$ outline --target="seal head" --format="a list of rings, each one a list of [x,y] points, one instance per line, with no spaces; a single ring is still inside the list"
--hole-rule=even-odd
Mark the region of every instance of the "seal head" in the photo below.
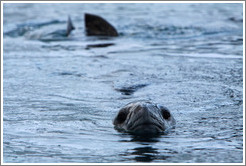
[[[113,122],[115,126],[115,128],[119,130],[141,135],[144,134],[154,134],[163,133],[169,129],[175,126],[176,122],[169,110],[165,107],[148,101],[139,101],[137,102],[133,102],[128,104],[122,108],[120,109]]]

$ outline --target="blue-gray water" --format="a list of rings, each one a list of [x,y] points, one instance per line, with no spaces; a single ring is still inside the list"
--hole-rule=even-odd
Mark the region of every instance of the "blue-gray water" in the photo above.
[[[204,163],[240,163],[243,159],[243,4],[137,4],[4,4],[3,9],[3,155],[3,162],[10,163],[96,163],[102,162],[111,163],[147,162],[176,163],[200,162]],[[168,134],[148,139],[140,138],[114,130],[112,121],[118,110],[129,102],[142,99],[149,100],[164,105],[169,108],[177,121],[176,128]],[[100,15],[114,25],[121,36],[114,38],[85,37],[84,13],[90,13]],[[48,35],[52,31],[65,30],[68,15],[70,15],[76,28],[68,38]],[[118,89],[137,87],[131,94],[124,93]]]

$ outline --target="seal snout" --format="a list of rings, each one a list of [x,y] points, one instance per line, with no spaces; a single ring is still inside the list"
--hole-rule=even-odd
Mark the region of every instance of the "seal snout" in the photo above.
[[[136,133],[153,133],[160,132],[164,130],[163,123],[157,120],[158,118],[157,116],[150,111],[148,107],[144,106],[143,107],[139,106],[137,107],[136,107],[132,113],[135,115],[131,117],[135,117],[131,119],[133,123],[129,124],[128,129],[133,131]]]
[[[138,108],[134,110],[134,114],[136,114],[134,121],[135,119],[135,121],[141,123],[139,122],[143,123],[147,123],[145,124],[151,123],[152,116],[149,114],[151,114],[148,109],[149,108],[144,107],[140,108],[142,107]]]

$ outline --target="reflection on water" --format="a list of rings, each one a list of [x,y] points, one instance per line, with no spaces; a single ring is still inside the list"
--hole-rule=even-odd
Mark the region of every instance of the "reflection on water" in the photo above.
[[[135,142],[137,146],[138,144],[139,146],[140,147],[136,147],[130,150],[129,149],[123,154],[120,155],[125,156],[133,156],[135,161],[140,162],[150,162],[157,158],[158,155],[159,157],[159,153],[157,148],[153,148],[152,145],[154,143],[156,143],[160,141],[160,137],[158,136],[140,136],[132,135],[132,140],[131,138],[130,142]],[[162,158],[165,159],[165,158],[166,157]]]
[[[130,154],[136,156],[135,159],[136,161],[141,162],[150,162],[154,160],[156,155],[158,155],[159,154],[157,150],[157,149],[147,146],[145,147],[134,148],[132,153]],[[163,159],[165,160],[165,156]]]
[[[140,137],[136,137],[131,140],[139,144],[146,145],[143,147],[138,147],[133,149],[132,151],[134,151],[129,155],[131,155],[135,156],[135,160],[139,162],[150,162],[154,160],[159,153],[157,148],[153,148],[147,144],[149,143],[158,142],[160,141],[155,138],[150,138],[146,137],[142,138]],[[163,159],[165,159],[164,157]]]
[[[105,43],[101,44],[95,44],[87,45],[86,49],[94,48],[107,47],[114,45],[114,43]]]
[[[166,162],[167,159],[172,157],[179,152],[176,151],[168,148],[161,149],[156,147],[155,145],[161,142],[163,138],[161,135],[157,136],[136,136],[132,135],[132,139],[129,141],[136,143],[137,147],[136,147],[132,149],[128,149],[125,153],[121,154],[122,156],[127,157],[131,156],[130,160],[133,160],[139,162],[146,162],[159,161]]]

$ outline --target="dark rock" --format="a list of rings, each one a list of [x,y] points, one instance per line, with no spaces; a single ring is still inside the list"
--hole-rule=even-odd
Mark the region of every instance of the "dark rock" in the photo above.
[[[68,18],[67,25],[66,36],[70,36],[68,35],[72,32],[71,31],[75,29],[75,28],[71,20],[70,15]]]
[[[39,39],[38,40],[45,42],[57,41],[61,41],[68,40],[68,38],[67,38],[75,28],[71,20],[70,16],[68,16],[67,25],[66,29],[62,29],[58,30],[45,34],[41,35]]]
[[[126,86],[119,88],[115,88],[115,90],[120,92],[125,95],[131,95],[139,89],[146,87],[148,84],[138,84],[136,85]]]
[[[106,20],[99,16],[91,14],[87,14],[86,12],[85,16],[85,20],[86,34],[89,36],[118,36],[118,33],[116,29],[109,23]]]

